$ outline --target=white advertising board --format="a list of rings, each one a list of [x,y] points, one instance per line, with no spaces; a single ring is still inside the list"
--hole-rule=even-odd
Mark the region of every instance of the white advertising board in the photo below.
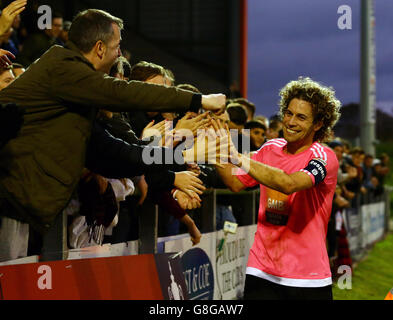
[[[198,245],[193,247],[188,236],[180,239],[167,241],[164,245],[164,249],[166,253],[177,252],[181,253],[182,260],[189,298],[193,300],[213,299],[216,300],[231,300],[238,299],[243,295],[245,278],[245,273],[249,251],[253,242],[256,230],[256,225],[237,228],[236,234],[227,234],[224,244],[220,246],[221,242],[224,238],[224,232],[221,231],[203,234],[201,241]]]
[[[383,237],[385,228],[385,202],[376,203],[367,205],[361,206],[362,218],[363,247],[371,244],[379,240]]]
[[[138,255],[138,241],[132,241],[130,242],[122,243],[113,245],[107,244],[100,246],[96,246],[78,249],[69,250],[69,252],[67,260],[87,259],[94,258],[102,258],[120,256]]]

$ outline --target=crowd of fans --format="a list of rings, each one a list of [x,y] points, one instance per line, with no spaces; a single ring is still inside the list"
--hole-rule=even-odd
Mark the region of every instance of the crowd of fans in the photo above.
[[[69,218],[69,239],[68,244],[70,248],[79,248],[107,243],[118,243],[139,239],[138,214],[144,214],[140,210],[145,201],[152,201],[160,207],[160,236],[176,235],[185,228],[190,235],[193,244],[199,243],[202,235],[193,218],[193,210],[200,208],[204,191],[209,188],[226,188],[211,165],[190,166],[174,164],[165,168],[147,170],[132,178],[116,179],[108,179],[86,169],[79,184],[77,196],[72,200],[66,210]],[[212,115],[201,110],[199,114],[190,112],[184,114],[149,112],[117,113],[102,111],[98,113],[94,130],[106,130],[113,136],[130,144],[145,145],[153,143],[174,148],[182,141],[175,138],[186,130],[190,131],[196,136],[198,130],[206,128],[211,122],[211,116],[228,125],[239,152],[246,153],[257,151],[268,140],[283,137],[281,121],[279,115],[269,118],[256,114],[256,105],[244,98],[227,99],[226,112],[219,116]],[[329,255],[336,265],[351,264],[349,252],[345,252],[345,227],[343,223],[342,210],[349,207],[355,207],[359,201],[365,203],[372,198],[376,198],[383,193],[384,179],[388,172],[389,157],[385,154],[376,158],[357,147],[351,148],[347,142],[336,137],[329,145],[335,152],[340,163],[340,169],[330,228],[328,235]],[[64,20],[61,14],[53,14],[52,29],[32,32],[25,27],[20,15],[26,4],[26,0],[19,0],[13,2],[3,10],[0,19],[0,39],[1,53],[16,62],[10,64],[7,59],[0,69],[0,91],[22,75],[26,68],[54,45],[65,45],[71,23]],[[166,67],[144,61],[133,64],[122,55],[111,69],[110,75],[122,80],[134,80],[176,87],[199,93],[198,89],[193,84],[176,84],[176,75]],[[222,228],[224,220],[237,221],[230,205],[217,203],[217,229]],[[117,155],[116,147],[107,145],[107,155]],[[94,164],[94,147],[89,147],[88,154]],[[38,254],[40,245],[30,248],[30,254]]]
[[[360,147],[351,147],[348,142],[337,137],[336,139],[329,143],[330,148],[334,151],[340,164],[338,176],[338,179],[328,231],[328,251],[334,276],[337,276],[337,268],[342,265],[352,266],[352,263],[347,236],[348,232],[344,223],[344,217],[343,213],[346,208],[354,208],[359,209],[361,205],[371,203],[380,200],[384,192],[384,187],[385,179],[389,171],[389,157],[386,153],[382,153],[378,158],[366,153]]]

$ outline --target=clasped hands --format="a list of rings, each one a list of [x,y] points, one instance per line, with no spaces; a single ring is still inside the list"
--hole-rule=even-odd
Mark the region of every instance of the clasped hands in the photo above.
[[[201,164],[210,164],[218,167],[222,167],[227,164],[232,163],[241,167],[241,162],[242,158],[240,153],[237,150],[233,143],[228,126],[223,124],[220,119],[209,117],[211,125],[205,130],[199,130],[197,135],[191,145],[186,146],[186,150],[183,151],[183,155],[185,163],[190,164],[196,163]]]
[[[181,179],[178,181],[182,181],[181,185],[175,185],[179,191],[174,196],[184,210],[191,210],[201,207],[201,200],[199,196],[206,190],[202,182],[198,177],[198,164],[210,164],[218,167],[222,167],[229,163],[241,166],[241,156],[238,152],[233,144],[228,127],[223,125],[219,119],[209,118],[211,125],[205,130],[199,130],[197,135],[193,141],[183,153],[184,160],[189,166],[188,176],[181,176],[185,173],[177,173]]]

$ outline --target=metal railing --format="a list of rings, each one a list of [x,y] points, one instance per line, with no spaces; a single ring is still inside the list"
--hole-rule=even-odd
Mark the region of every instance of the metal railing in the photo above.
[[[228,190],[216,189],[210,189],[205,192],[202,197],[202,207],[194,212],[197,222],[198,227],[202,233],[206,233],[216,231],[216,212],[217,200],[221,203],[226,203],[230,202],[235,212],[243,212],[237,215],[237,221],[240,226],[251,225],[256,223],[257,213],[257,201],[259,201],[259,190],[246,191],[235,193]],[[146,254],[157,253],[158,227],[159,211],[159,207],[146,199],[143,205],[138,208],[139,224],[139,254]],[[58,215],[54,224],[47,234],[43,238],[43,249],[40,261],[47,261],[64,260],[68,258],[67,223],[67,215],[64,213]]]

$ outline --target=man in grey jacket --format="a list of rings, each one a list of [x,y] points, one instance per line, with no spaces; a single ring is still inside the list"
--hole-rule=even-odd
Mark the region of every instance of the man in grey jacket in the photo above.
[[[107,76],[112,65],[121,54],[120,46],[123,21],[101,10],[89,9],[79,14],[74,20],[69,33],[69,41],[65,48],[56,45],[50,49],[10,86],[0,92],[0,103],[15,103],[24,110],[24,123],[18,136],[6,144],[0,151],[0,239],[16,239],[23,235],[28,224],[43,235],[50,229],[56,217],[67,205],[80,178],[85,162],[86,146],[90,136],[92,126],[98,107],[117,112],[140,110],[166,112],[176,112],[195,111],[202,107],[206,110],[220,112],[225,106],[225,95],[212,95],[204,96],[172,87],[159,86],[135,81],[128,82]],[[13,259],[24,255],[15,255],[14,241],[0,241],[0,261]]]

